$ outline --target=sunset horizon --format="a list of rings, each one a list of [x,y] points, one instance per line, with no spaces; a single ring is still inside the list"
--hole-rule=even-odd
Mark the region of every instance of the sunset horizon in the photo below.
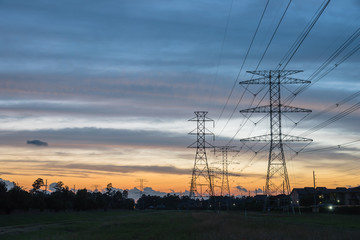
[[[299,136],[313,140],[310,144],[284,144],[286,164],[291,188],[314,187],[314,172],[316,187],[332,188],[341,187],[351,188],[360,186],[360,134],[359,30],[359,15],[360,5],[358,1],[333,1],[326,5],[321,1],[198,1],[184,2],[159,0],[151,3],[146,1],[73,2],[23,1],[5,1],[1,3],[0,69],[0,152],[0,180],[14,182],[29,192],[37,177],[47,181],[48,185],[61,181],[71,189],[104,190],[109,182],[116,188],[124,190],[139,189],[139,179],[145,179],[149,194],[189,193],[194,165],[196,149],[187,147],[197,141],[196,136],[187,134],[197,128],[196,123],[189,121],[196,111],[206,111],[215,124],[210,123],[205,127],[216,136],[205,136],[211,146],[233,146],[238,152],[229,153],[229,175],[230,195],[239,196],[262,194],[266,183],[270,147],[264,143],[244,143],[239,140],[270,134],[270,122],[268,113],[244,114],[241,110],[270,105],[268,86],[244,86],[238,83],[259,78],[247,71],[302,70],[290,77],[310,82],[309,86],[298,92],[300,86],[285,86],[281,91],[281,103],[313,111],[284,114],[281,119],[283,135]],[[215,196],[221,194],[221,156],[210,147],[206,150],[208,163],[220,175],[214,179]],[[303,32],[313,20],[309,33]],[[322,8],[321,18],[314,19]]]

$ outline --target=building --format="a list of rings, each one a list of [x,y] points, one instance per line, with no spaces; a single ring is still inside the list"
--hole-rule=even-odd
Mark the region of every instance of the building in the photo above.
[[[358,187],[352,188],[338,187],[334,189],[328,189],[325,187],[318,187],[315,189],[312,187],[298,188],[294,188],[291,193],[291,198],[293,202],[297,205],[302,206],[307,206],[324,204],[345,205],[349,206],[354,205],[360,205],[360,186]]]

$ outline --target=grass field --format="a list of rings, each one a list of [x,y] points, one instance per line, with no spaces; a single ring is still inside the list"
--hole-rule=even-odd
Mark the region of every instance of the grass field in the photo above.
[[[307,214],[300,215],[248,213],[245,217],[243,212],[168,211],[111,211],[105,212],[95,211],[93,212],[51,213],[32,213],[5,215],[0,215],[0,239],[52,239],[56,240],[79,239],[89,240],[94,239],[166,239],[221,239],[308,239],[360,239],[360,215]]]

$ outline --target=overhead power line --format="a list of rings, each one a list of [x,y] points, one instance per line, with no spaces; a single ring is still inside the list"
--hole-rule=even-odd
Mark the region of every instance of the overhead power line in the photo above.
[[[313,127],[306,131],[302,134],[299,136],[307,136],[329,125],[337,121],[346,116],[359,109],[360,109],[360,102],[358,102],[345,110],[327,120]]]
[[[344,143],[334,146],[327,147],[323,148],[315,149],[311,149],[306,151],[302,151],[302,153],[311,153],[321,151],[326,151],[334,149],[339,149],[345,146],[351,145],[356,143],[360,142],[360,139],[359,139],[357,140],[356,140]]]
[[[304,41],[305,40],[312,29],[330,2],[330,0],[325,0],[318,10],[312,18],[305,28],[291,47],[280,62],[278,68],[282,68],[282,70],[284,70],[295,54]]]
[[[229,94],[227,98],[226,102],[221,111],[220,115],[217,120],[218,122],[222,116],[227,105],[231,97],[234,90],[239,77],[246,61],[253,44],[254,41],[258,32],[259,28],[261,24],[265,13],[269,3],[269,0],[267,0],[267,2],[263,11],[261,17],[254,33],[250,44],[247,50],[246,54],[239,71],[233,85]]]
[[[256,71],[260,65],[270,46],[281,24],[285,16],[292,1],[293,0],[290,0],[285,9],[274,31],[264,51],[260,60],[259,61],[255,70]],[[227,122],[229,122],[240,103],[242,99],[241,97],[238,102]],[[241,125],[240,127],[234,136],[229,142],[227,145],[231,144],[231,143],[239,132],[242,127]],[[265,86],[259,91],[260,93],[264,88],[265,90]],[[258,106],[259,106],[264,98],[259,102]],[[266,9],[266,7],[263,12],[264,15]],[[262,14],[261,20],[262,20],[263,15]],[[237,79],[236,78],[235,85],[237,81]],[[245,89],[246,92],[247,88],[247,86]],[[259,24],[261,24],[261,22],[260,20]],[[254,77],[250,78],[253,79],[253,78]],[[267,3],[268,5],[268,2]],[[267,8],[267,5],[266,6]],[[251,117],[251,114],[250,115]]]
[[[231,0],[231,2],[227,19],[226,23],[223,37],[220,49],[219,57],[218,60],[216,70],[214,81],[216,82],[216,81],[218,77],[219,66],[220,66],[222,60],[224,44],[225,42],[228,30],[229,23],[230,21],[231,11],[232,13],[233,1],[235,0]],[[211,99],[213,92],[213,84],[212,86],[210,96]]]

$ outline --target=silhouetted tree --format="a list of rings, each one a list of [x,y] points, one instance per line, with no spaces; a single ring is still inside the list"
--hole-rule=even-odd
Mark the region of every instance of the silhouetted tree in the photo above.
[[[33,186],[32,192],[36,192],[37,191],[43,186],[44,186],[44,182],[42,178],[37,178],[39,179],[36,179],[32,185],[32,188]]]
[[[122,192],[123,198],[127,199],[128,197],[128,190],[123,190],[123,194]]]
[[[0,212],[3,212],[9,214],[11,210],[9,198],[7,191],[7,188],[5,182],[1,181],[0,182]]]
[[[106,189],[106,194],[109,196],[111,196],[113,191],[113,188],[112,183],[108,183]]]
[[[62,191],[64,188],[64,183],[62,181],[58,181],[55,185],[54,187],[55,191]]]
[[[88,198],[88,192],[86,188],[82,189],[79,189],[76,194],[75,199],[75,204],[74,206],[76,210],[85,210],[89,209]]]
[[[25,210],[25,211],[29,209],[30,205],[31,197],[30,193],[29,193],[15,183],[14,182],[14,187],[8,191],[9,198],[10,202],[10,207],[11,211],[15,209]]]

